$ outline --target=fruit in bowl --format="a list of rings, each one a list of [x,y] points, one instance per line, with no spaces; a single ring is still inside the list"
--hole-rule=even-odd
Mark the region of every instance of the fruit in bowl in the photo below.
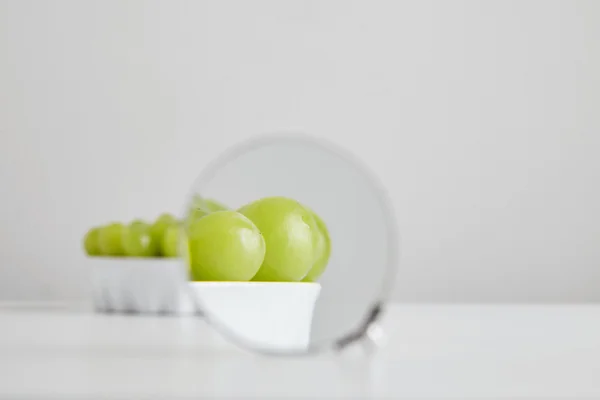
[[[189,210],[187,218],[189,222],[193,222],[195,220],[203,217],[211,213],[219,211],[225,211],[229,209],[227,206],[213,199],[206,199],[197,195],[193,197]]]
[[[299,281],[303,279],[313,265],[315,254],[313,243],[313,235],[317,233],[318,228],[310,211],[295,200],[283,197],[269,197],[258,200],[240,208],[240,212],[254,222],[264,237],[267,248],[263,264],[252,280],[259,281]]]
[[[325,223],[317,214],[310,210],[316,224],[317,230],[313,234],[313,241],[314,261],[312,266],[302,281],[305,282],[316,282],[326,269],[331,252],[331,243],[328,230]]]
[[[128,224],[114,223],[90,229],[84,237],[83,244],[86,253],[90,256],[165,258],[182,257],[188,266],[191,280],[202,281],[316,282],[326,269],[331,254],[331,242],[326,224],[315,212],[294,199],[283,197],[267,197],[252,202],[233,212],[216,200],[195,196],[183,222],[164,212],[152,224],[137,219]]]
[[[159,243],[156,236],[152,234],[151,226],[143,221],[137,220],[125,227],[122,236],[122,243],[125,256],[138,257],[152,257],[156,256],[159,250]]]
[[[98,237],[98,248],[100,249],[101,255],[112,256],[122,256],[124,253],[122,242],[124,227],[122,223],[112,223],[99,229]]]
[[[172,225],[177,223],[176,218],[171,215],[167,213],[162,213],[157,219],[150,228],[150,233],[154,242],[158,244],[162,242],[164,234],[168,228]],[[157,250],[160,256],[162,251],[159,246]]]
[[[265,257],[265,241],[262,234],[253,222],[243,215],[235,211],[217,211],[191,222],[188,232],[189,247],[192,279],[200,281],[210,280],[215,281],[248,281],[254,277],[261,266]]]
[[[283,197],[270,197],[257,200],[244,206],[237,211],[228,210],[221,203],[197,197],[184,220],[177,220],[171,214],[163,213],[152,224],[138,219],[128,224],[114,223],[90,229],[83,239],[83,246],[86,253],[94,259],[90,264],[93,281],[93,298],[97,311],[156,313],[187,313],[196,311],[188,291],[181,288],[187,276],[190,281],[189,288],[212,312],[217,313],[222,322],[244,334],[257,344],[289,346],[306,346],[308,342],[313,308],[320,291],[320,284],[299,282],[315,282],[326,268],[330,253],[330,238],[323,220],[311,210],[295,200]],[[112,258],[103,261],[103,256]]]
[[[171,225],[165,230],[161,240],[160,247],[160,254],[165,257],[172,258],[181,256],[181,251],[180,247],[182,242],[186,242],[186,237],[184,229],[180,224],[176,223]]]
[[[101,254],[101,252],[98,241],[99,234],[101,228],[97,227],[93,227],[87,232],[84,237],[84,249],[87,254],[91,256],[97,256]]]

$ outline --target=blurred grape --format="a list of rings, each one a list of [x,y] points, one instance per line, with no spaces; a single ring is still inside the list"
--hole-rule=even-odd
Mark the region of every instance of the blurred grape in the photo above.
[[[102,255],[111,256],[122,256],[124,253],[122,243],[122,239],[124,227],[121,223],[112,223],[101,228],[98,234],[98,246]]]
[[[161,254],[166,257],[180,257],[180,241],[185,241],[185,233],[182,227],[178,224],[171,224],[165,231],[162,238],[161,245]]]
[[[96,256],[101,255],[101,251],[99,245],[99,237],[100,227],[94,227],[87,232],[84,238],[84,248],[86,253],[91,256]]]
[[[150,233],[155,243],[162,243],[164,233],[168,227],[177,222],[175,217],[168,213],[162,213],[157,219],[150,228]],[[158,255],[162,255],[161,249],[159,247]]]
[[[149,224],[139,220],[136,220],[123,229],[122,242],[124,253],[125,255],[133,257],[152,257],[158,255],[159,246],[159,242],[156,241],[151,233],[151,227]]]

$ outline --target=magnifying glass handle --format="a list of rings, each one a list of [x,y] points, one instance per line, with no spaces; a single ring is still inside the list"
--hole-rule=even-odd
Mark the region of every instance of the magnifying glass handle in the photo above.
[[[372,323],[368,328],[365,334],[361,343],[365,351],[370,354],[385,346],[387,341],[387,337],[383,328],[379,323]]]
[[[385,344],[386,335],[379,322],[379,320],[382,314],[382,304],[377,302],[373,307],[365,320],[359,329],[338,341],[335,346],[336,350],[342,351],[356,343],[360,343],[365,353],[370,354],[374,352]]]
[[[381,325],[377,321],[372,321],[357,333],[352,339],[338,345],[336,348],[338,356],[335,358],[342,373],[351,383],[353,395],[358,395],[365,398],[372,396],[377,380],[377,358],[374,354],[386,343],[386,335]]]

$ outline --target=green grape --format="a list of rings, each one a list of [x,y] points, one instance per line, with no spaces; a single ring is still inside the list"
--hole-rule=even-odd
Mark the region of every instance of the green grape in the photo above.
[[[185,240],[185,233],[182,227],[178,224],[172,224],[166,229],[162,238],[161,247],[161,252],[163,256],[168,257],[180,257],[180,241]]]
[[[192,208],[189,213],[188,217],[188,221],[192,222],[205,216],[209,214],[209,213],[202,209],[198,208]]]
[[[152,257],[158,255],[158,243],[151,234],[151,226],[143,221],[138,220],[134,221],[123,230],[122,239],[122,244],[125,255],[133,257]]]
[[[88,255],[93,256],[101,255],[101,251],[99,247],[98,240],[99,236],[100,228],[94,227],[87,232],[84,238],[84,247],[85,251]]]
[[[305,207],[311,212],[318,229],[313,234],[313,244],[315,247],[315,260],[311,268],[308,273],[302,281],[307,282],[316,282],[325,270],[331,253],[331,242],[327,227],[323,220],[313,211]]]
[[[172,258],[181,257],[187,268],[189,273],[191,274],[191,267],[189,249],[189,243],[184,227],[180,224],[173,224],[168,227],[163,236],[161,247],[162,256]]]
[[[229,208],[221,203],[213,199],[205,199],[195,194],[192,201],[189,212],[188,220],[191,221],[201,218],[204,216],[213,212],[229,210]]]
[[[189,245],[189,256],[191,260],[191,275],[193,280],[230,281],[249,281],[256,273],[262,264],[265,254],[265,242],[258,228],[246,217],[236,211],[217,211],[191,223],[188,231]]]
[[[204,204],[207,210],[211,212],[222,211],[229,210],[229,207],[228,207],[221,203],[213,199],[204,199]]]
[[[267,250],[263,264],[253,280],[258,281],[299,281],[304,278],[313,265],[315,259],[313,245],[313,232],[318,229],[311,213],[295,200],[282,197],[271,197],[258,200],[243,207],[238,211],[253,221],[264,236]]]
[[[108,225],[101,228],[98,237],[98,245],[100,250],[103,255],[110,256],[120,256],[124,254],[122,243],[122,238],[124,227],[121,223],[112,223]]]
[[[162,243],[162,238],[166,229],[172,224],[177,222],[175,218],[171,215],[167,213],[163,213],[163,214],[159,216],[155,222],[151,225],[150,229],[150,233],[155,243]],[[159,252],[160,254],[160,247]]]
[[[150,224],[140,219],[135,219],[137,220],[133,220],[130,224],[132,226],[144,226],[149,227],[150,225]]]
[[[230,208],[225,205],[221,203],[216,200],[202,197],[198,195],[194,195],[192,201],[192,207],[205,209],[206,211],[211,212],[228,210]]]

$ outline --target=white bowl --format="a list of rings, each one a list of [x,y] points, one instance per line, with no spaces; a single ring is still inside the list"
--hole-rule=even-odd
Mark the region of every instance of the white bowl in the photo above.
[[[92,275],[92,293],[94,306],[97,311],[102,312],[136,313],[155,314],[187,314],[193,310],[188,291],[186,291],[187,279],[180,260],[175,258],[136,258],[114,257],[88,257]]]
[[[318,283],[266,282],[189,282],[180,259],[105,257],[89,257],[92,276],[92,294],[95,309],[99,312],[190,315],[198,307],[228,337],[257,349],[274,350],[305,350],[309,344],[313,312],[321,287]]]
[[[307,349],[310,341],[310,332],[314,308],[322,287],[318,283],[266,282],[190,282],[190,286],[197,302],[208,318],[227,336],[236,341],[249,345],[256,349],[264,349],[270,351],[282,350],[286,351]]]

